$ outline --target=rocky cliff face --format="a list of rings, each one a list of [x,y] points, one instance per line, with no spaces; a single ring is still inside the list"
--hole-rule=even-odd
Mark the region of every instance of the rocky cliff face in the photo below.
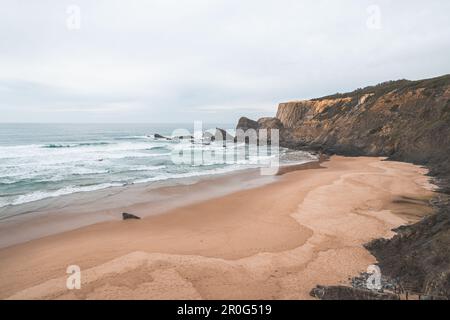
[[[351,101],[351,98],[344,98],[328,99],[324,98],[319,100],[310,100],[296,101],[284,103],[280,103],[276,117],[282,121],[283,125],[287,128],[296,128],[303,125],[304,121],[312,120],[317,115],[327,108],[332,105],[337,106]]]
[[[276,116],[281,122],[280,144],[285,147],[296,148],[319,149],[329,153],[352,155],[386,156],[394,160],[411,162],[427,166],[441,188],[442,194],[434,203],[436,210],[434,215],[415,225],[403,228],[393,240],[377,240],[366,246],[378,259],[383,272],[403,282],[405,287],[420,293],[450,297],[450,213],[448,195],[450,188],[450,74],[442,77],[418,81],[401,80],[388,82],[347,93],[334,95],[312,100],[281,103]]]
[[[320,146],[328,150],[350,154],[379,155],[388,156],[395,159],[405,160],[423,164],[427,164],[431,161],[435,163],[445,163],[448,169],[448,155],[450,155],[450,76],[415,82],[405,80],[386,83],[348,93],[307,101],[300,101],[280,104],[277,115],[287,130],[284,136],[287,145],[313,145]]]

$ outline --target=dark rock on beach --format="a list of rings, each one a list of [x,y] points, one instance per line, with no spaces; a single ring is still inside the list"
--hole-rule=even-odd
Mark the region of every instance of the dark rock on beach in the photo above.
[[[122,213],[122,216],[123,220],[137,219],[141,219],[141,218],[132,214],[126,213]]]

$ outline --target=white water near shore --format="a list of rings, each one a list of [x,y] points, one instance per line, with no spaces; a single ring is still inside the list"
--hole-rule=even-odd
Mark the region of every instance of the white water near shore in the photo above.
[[[226,161],[222,163],[176,164],[170,159],[173,152],[212,153],[222,152],[226,157],[236,152],[245,153],[245,145],[229,145],[224,149],[222,143],[214,143],[205,144],[197,140],[193,143],[155,138],[154,134],[159,133],[169,137],[175,128],[186,128],[186,125],[54,125],[9,125],[1,124],[0,129],[0,218],[8,217],[11,207],[46,199],[69,195],[74,193],[94,191],[133,184],[172,180],[221,174],[233,171],[264,166],[271,157],[279,157],[283,163],[301,163],[317,160],[310,153],[281,149],[275,154],[250,155],[237,160]]]

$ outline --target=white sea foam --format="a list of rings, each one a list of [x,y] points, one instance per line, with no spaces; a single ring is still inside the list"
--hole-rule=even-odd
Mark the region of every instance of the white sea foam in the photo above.
[[[15,200],[10,203],[10,205],[17,205],[36,201],[60,196],[83,192],[95,191],[112,187],[123,186],[123,184],[115,183],[106,183],[102,184],[89,186],[79,186],[81,187],[73,186],[69,186],[58,190],[52,191],[39,191],[19,196]]]
[[[193,144],[189,141],[174,141],[154,139],[153,135],[135,135],[131,134],[107,138],[101,137],[97,140],[60,142],[30,143],[26,145],[0,146],[0,208],[10,205],[17,205],[80,192],[87,192],[134,183],[148,183],[157,181],[214,175],[250,168],[265,166],[278,155],[283,159],[287,150],[281,149],[279,154],[268,155],[249,154],[244,158],[234,157],[236,150],[241,156],[247,147],[244,143],[228,145],[225,149],[221,143],[213,142],[206,146],[201,139],[195,140]],[[181,151],[195,154],[210,153],[217,155],[220,161],[204,161],[178,165],[172,162],[171,155]],[[315,161],[310,153],[289,153],[291,159],[286,159],[288,163]]]
[[[151,182],[162,181],[172,179],[177,179],[197,177],[202,176],[222,174],[239,170],[246,169],[250,167],[237,166],[232,167],[219,168],[200,171],[196,171],[184,173],[172,174],[163,174],[155,177],[144,179],[140,179],[135,181],[135,183],[146,183]]]

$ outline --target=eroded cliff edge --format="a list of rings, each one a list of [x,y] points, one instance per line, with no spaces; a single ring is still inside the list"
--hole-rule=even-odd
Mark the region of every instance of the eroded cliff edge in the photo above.
[[[239,121],[238,128],[265,128],[267,123],[277,123],[276,127],[280,129],[280,144],[284,147],[320,150],[331,154],[385,156],[393,160],[410,162],[428,167],[441,193],[432,203],[436,212],[415,225],[399,228],[397,236],[390,240],[375,240],[366,246],[377,258],[383,273],[396,280],[411,291],[428,295],[450,297],[450,210],[449,205],[450,181],[450,74],[437,78],[415,81],[402,80],[392,81],[342,94],[338,94],[316,99],[283,103],[279,105],[276,118],[271,120],[266,118],[256,122],[243,118]]]

